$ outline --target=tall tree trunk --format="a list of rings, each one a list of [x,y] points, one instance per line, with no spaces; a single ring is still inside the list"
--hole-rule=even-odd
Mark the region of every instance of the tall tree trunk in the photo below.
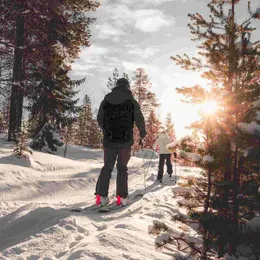
[[[234,182],[233,201],[234,204],[233,209],[233,218],[234,232],[233,230],[234,237],[233,235],[232,240],[230,243],[230,252],[231,254],[235,254],[237,250],[238,243],[238,239],[239,235],[238,236],[239,228],[239,223],[238,225],[239,217],[239,200],[237,196],[238,196],[240,189],[240,174],[242,173],[243,169],[243,157],[240,157],[236,160],[238,160],[238,166],[235,167],[234,172]]]
[[[231,17],[231,32],[229,46],[229,65],[228,82],[227,91],[232,95],[233,87],[233,81],[235,70],[235,28],[234,24],[235,8],[235,0],[232,0]],[[224,181],[231,183],[232,179],[232,171],[233,173],[232,165],[232,161],[231,144],[230,137],[227,135],[226,137],[224,161],[225,168],[224,177]],[[223,193],[223,211],[218,213],[220,214],[218,215],[227,216],[228,212],[229,205],[228,200],[229,199],[230,187],[225,185]],[[223,257],[225,252],[225,247],[229,239],[224,234],[219,237],[218,244],[218,258]],[[230,111],[230,104],[228,104],[226,108],[228,114],[232,115],[233,111]],[[227,121],[227,125],[230,125],[230,122]]]
[[[235,70],[235,15],[235,0],[232,0],[231,7],[230,34],[229,51],[229,64],[228,81],[228,85],[225,89],[231,94],[232,94],[233,88],[233,81]],[[232,161],[231,146],[230,137],[226,135],[227,141],[226,139],[225,155],[225,159],[224,157],[225,164],[224,181],[231,182],[232,180]],[[229,186],[224,186],[223,199],[223,205],[224,209],[222,213],[220,212],[219,211],[220,215],[224,215],[227,216],[228,210],[228,201],[230,189]],[[220,241],[218,251],[218,255],[219,257],[223,257],[224,252],[225,242],[221,241],[221,238]],[[231,116],[233,112],[234,111],[230,111],[230,107],[231,103],[226,106],[226,112]],[[231,125],[229,121],[227,121],[227,125]]]
[[[69,137],[68,127],[66,124],[65,129],[65,135],[64,133],[65,141],[65,145],[64,154],[64,158],[65,158],[67,153],[67,149]]]
[[[208,211],[210,198],[212,186],[211,178],[212,170],[210,166],[211,165],[208,165],[208,169],[206,170],[208,170],[207,175],[208,179],[207,188],[207,193],[204,205],[204,213],[205,215]],[[210,149],[209,136],[209,132],[210,132],[208,128],[206,137],[207,151],[211,150]]]
[[[24,45],[24,17],[19,15],[16,19],[16,47],[14,53],[13,74],[10,104],[9,128],[8,135],[8,141],[15,141],[16,139],[15,134],[19,132],[21,128],[22,119],[23,97],[24,97],[23,90],[21,84],[23,77],[23,73],[22,69],[23,65]],[[21,9],[21,7],[18,8]]]
[[[33,135],[33,139],[34,138],[38,135],[45,125],[47,120],[43,119],[40,119],[38,123],[37,122],[37,127],[35,128],[32,137]]]
[[[211,178],[211,169],[212,168],[208,167],[208,180],[207,193],[204,206],[204,213],[205,215],[208,211],[210,198],[212,185]]]

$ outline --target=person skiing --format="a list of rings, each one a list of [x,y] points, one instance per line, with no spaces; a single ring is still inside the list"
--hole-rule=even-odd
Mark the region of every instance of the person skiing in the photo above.
[[[140,140],[139,145],[142,145],[142,140],[146,135],[144,118],[138,103],[133,97],[128,80],[124,78],[121,78],[117,80],[116,86],[112,90],[112,92],[106,95],[101,103],[98,111],[97,120],[99,125],[103,132],[104,165],[102,168],[96,184],[96,190],[95,192],[97,205],[104,206],[109,203],[108,196],[109,184],[115,163],[117,160],[117,174],[116,187],[117,205],[127,205],[128,189],[128,170],[127,165],[131,155],[131,147],[134,143],[133,136],[133,132],[134,122],[135,122],[140,134]]]
[[[159,148],[159,152],[160,154],[159,161],[159,168],[157,178],[161,183],[162,181],[164,169],[165,159],[166,161],[167,171],[171,179],[173,171],[172,167],[171,158],[171,153],[172,153],[166,146],[170,143],[172,142],[165,130],[164,130],[160,132],[158,137],[155,142],[153,146],[153,147],[155,150],[158,144]]]

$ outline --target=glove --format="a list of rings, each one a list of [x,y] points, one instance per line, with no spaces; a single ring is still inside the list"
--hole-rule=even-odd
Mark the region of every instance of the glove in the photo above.
[[[174,161],[176,164],[177,158],[177,153],[175,152],[173,153],[174,157]]]

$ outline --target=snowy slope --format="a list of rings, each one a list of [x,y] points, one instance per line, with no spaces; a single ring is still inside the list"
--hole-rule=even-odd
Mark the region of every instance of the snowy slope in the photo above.
[[[173,190],[178,191],[184,190],[165,176],[163,185],[155,183],[158,159],[153,160],[147,176],[146,187],[144,191],[143,166],[144,161],[142,158],[132,157],[129,163],[129,192],[141,192],[145,194],[143,198],[125,209],[107,214],[89,213],[85,212],[75,213],[70,212],[71,208],[88,206],[94,202],[94,190],[97,177],[103,164],[103,155],[102,150],[95,150],[79,147],[69,147],[67,158],[38,152],[34,152],[30,160],[22,160],[15,158],[12,154],[12,145],[1,140],[0,145],[0,259],[35,260],[65,259],[69,260],[82,259],[86,260],[90,259],[107,260],[112,259],[151,260],[156,259],[161,260],[174,259],[178,251],[174,245],[170,245],[168,249],[156,249],[155,245],[156,235],[149,234],[148,228],[156,220],[162,221],[172,229],[174,233],[181,233],[183,227],[171,220],[173,214],[184,211],[179,209],[176,199],[173,195]],[[177,176],[198,175],[201,169],[177,166]],[[115,192],[116,169],[114,169],[110,187],[110,197],[114,200]],[[200,242],[199,238],[195,239]]]

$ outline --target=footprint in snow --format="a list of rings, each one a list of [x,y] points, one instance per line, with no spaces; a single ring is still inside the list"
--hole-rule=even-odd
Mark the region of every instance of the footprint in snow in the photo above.
[[[120,228],[123,229],[127,228],[127,225],[123,224],[118,224],[114,227],[116,228]]]
[[[77,224],[76,225],[76,221],[75,219],[73,220],[65,220],[61,221],[59,225],[63,227],[67,230],[74,231],[78,231],[76,232],[83,233],[85,235],[89,235],[89,231],[86,229]]]
[[[78,241],[82,240],[84,237],[79,235],[76,237],[75,236],[75,240]]]
[[[59,258],[60,258],[67,254],[68,252],[69,251],[64,251],[62,252],[61,252],[57,255],[54,257]],[[46,260],[47,260],[47,259],[46,258]]]
[[[79,242],[80,241],[73,241],[75,242],[70,243],[69,247],[70,249],[77,245]]]
[[[32,255],[28,257],[27,256],[26,260],[36,260],[40,259],[40,257],[36,255]]]
[[[98,231],[102,231],[108,228],[107,224],[105,224],[105,223],[101,225],[97,225],[93,223],[92,222],[93,226],[95,226],[97,230]]]

